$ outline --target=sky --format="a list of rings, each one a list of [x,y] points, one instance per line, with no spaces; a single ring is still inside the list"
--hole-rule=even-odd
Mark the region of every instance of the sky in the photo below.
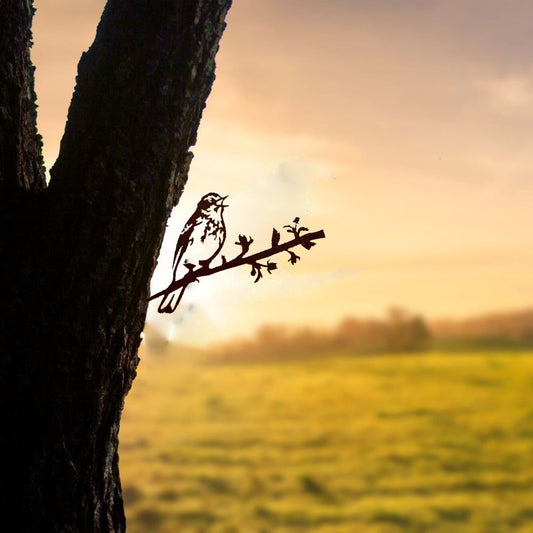
[[[238,335],[248,336],[262,323],[310,324],[329,328],[345,316],[379,316],[391,305],[400,305],[431,318],[467,316],[491,311],[527,308],[533,304],[533,91],[533,3],[525,0],[446,0],[234,0],[217,59],[216,80],[203,117],[186,190],[170,221],[152,288],[154,292],[165,288],[171,277],[171,258],[178,234],[202,195],[211,191],[229,195],[225,215],[228,237],[223,253],[229,258],[238,251],[232,244],[240,232],[253,236],[255,251],[268,246],[273,226],[280,229],[297,215],[310,230],[324,229],[327,237],[309,251],[302,250],[300,263],[292,267],[283,255],[278,258],[279,270],[255,285],[246,267],[205,279],[188,290],[175,315],[160,317],[151,303],[147,322],[172,340],[200,344]],[[100,0],[37,0],[32,57],[37,68],[38,128],[43,135],[45,161],[48,169],[57,156],[79,57],[91,44],[104,2]]]

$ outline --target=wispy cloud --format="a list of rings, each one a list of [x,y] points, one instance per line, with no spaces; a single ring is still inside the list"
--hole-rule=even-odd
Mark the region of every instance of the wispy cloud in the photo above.
[[[516,112],[533,114],[533,76],[529,77],[522,75],[516,75],[514,76],[509,76],[485,79],[474,82],[474,86],[489,103],[496,109],[502,112]]]

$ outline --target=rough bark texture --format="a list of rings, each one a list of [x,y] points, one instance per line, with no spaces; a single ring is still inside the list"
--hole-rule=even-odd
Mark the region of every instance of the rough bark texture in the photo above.
[[[230,0],[108,0],[92,48],[81,57],[75,91],[58,159],[52,170],[50,187],[46,188],[35,121],[33,69],[29,60],[31,1],[0,0],[1,26],[0,57],[0,248],[2,309],[0,319],[1,454],[4,461],[2,521],[18,525],[11,531],[119,532],[125,528],[118,464],[118,432],[123,402],[135,376],[139,343],[149,296],[149,285],[168,217],[185,184],[201,114],[214,79],[214,61]]]
[[[36,130],[36,110],[33,73],[34,69],[30,61],[29,46],[31,42],[31,23],[34,10],[29,2],[20,2],[0,0],[0,193],[21,189],[25,191],[42,189],[45,184],[41,153],[41,139]]]

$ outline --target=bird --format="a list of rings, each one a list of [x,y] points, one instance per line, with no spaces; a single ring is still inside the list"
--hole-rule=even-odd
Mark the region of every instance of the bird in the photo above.
[[[224,208],[229,207],[223,203],[227,196],[221,196],[213,191],[202,196],[195,210],[184,226],[177,241],[173,262],[173,282],[177,281],[197,266],[207,266],[220,253],[226,238],[226,229],[223,217]],[[187,285],[177,290],[164,295],[158,307],[158,313],[173,313],[179,304]]]

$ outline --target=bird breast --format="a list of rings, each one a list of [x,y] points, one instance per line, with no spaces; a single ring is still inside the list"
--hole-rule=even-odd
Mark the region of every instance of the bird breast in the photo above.
[[[187,273],[188,270],[184,263],[194,264],[196,267],[200,266],[200,262],[211,260],[219,251],[222,246],[225,239],[225,230],[222,218],[202,217],[202,220],[195,226],[191,235],[185,252],[179,265],[176,265],[175,275],[175,279],[178,279]]]
[[[211,217],[205,220],[202,224],[204,226],[201,238],[201,242],[205,242],[209,240],[213,240],[216,242],[220,242],[223,240],[224,234],[223,222],[222,217],[215,218]]]

